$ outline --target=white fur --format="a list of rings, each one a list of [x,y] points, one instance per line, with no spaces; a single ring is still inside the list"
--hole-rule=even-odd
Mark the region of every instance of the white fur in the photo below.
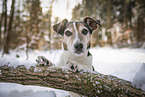
[[[71,64],[72,65],[73,64],[78,66],[79,70],[81,70],[81,69],[85,71],[92,71],[92,56],[87,56],[87,52],[81,56],[76,56],[69,51],[64,51],[60,57],[60,59],[58,65],[57,64],[58,67],[69,68]]]
[[[73,25],[75,32],[75,36],[76,34],[74,41],[74,45],[76,42],[80,42],[79,36],[76,26],[74,21]]]
[[[74,21],[73,25],[75,30],[76,36],[77,39],[78,37],[78,32]]]

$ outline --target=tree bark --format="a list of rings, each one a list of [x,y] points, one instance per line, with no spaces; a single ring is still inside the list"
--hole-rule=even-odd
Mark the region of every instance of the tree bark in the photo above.
[[[3,40],[2,43],[3,41],[2,45],[4,49],[5,39],[7,38],[5,37],[7,32],[7,0],[3,0],[3,9],[4,13],[3,11],[4,15],[3,13],[4,19],[4,33],[3,31],[4,36]],[[2,55],[3,57],[3,54]]]
[[[109,75],[105,75],[97,73],[93,73],[85,72],[82,71],[77,73],[69,70],[64,70],[52,67],[42,66],[37,66],[35,67],[33,66],[28,69],[23,65],[19,66],[15,67],[17,68],[6,66],[8,65],[5,65],[0,67],[1,74],[0,77],[0,82],[8,82],[17,83],[25,85],[33,85],[49,87],[71,91],[79,94],[82,95],[90,97],[102,96],[107,97],[115,97],[113,96],[121,97],[136,96],[140,97],[139,96],[145,97],[145,94],[140,90],[133,87],[132,86],[131,82],[120,79],[114,76]]]
[[[49,38],[49,49],[51,49],[51,29],[52,25],[51,24],[52,20],[51,22],[52,14],[52,3],[51,3],[49,11],[49,19],[48,23],[49,23],[48,27],[49,31],[49,36],[48,34]]]
[[[14,7],[15,1],[16,0],[12,0],[11,11],[10,16],[8,29],[6,39],[6,43],[4,45],[4,53],[9,53],[10,42],[10,38],[12,33],[12,26],[14,14],[14,10],[15,6]]]
[[[2,32],[1,28],[2,28],[3,19],[4,11],[4,0],[2,6],[2,11],[0,20],[0,45],[2,41],[2,33],[1,32]],[[1,48],[1,44],[0,46]]]
[[[113,45],[112,42],[112,36],[110,31],[108,31],[108,29],[110,29],[112,24],[111,23],[111,0],[108,0],[107,5],[108,3],[107,7],[107,43],[111,45]]]
[[[110,29],[111,27],[111,0],[108,0],[107,5],[108,3],[107,8],[107,29]]]
[[[128,20],[127,22],[127,5],[129,1],[130,0],[124,0],[123,4],[124,2],[123,9],[123,25],[124,29],[127,29],[128,25],[127,24]]]
[[[137,32],[136,36],[137,38],[137,42],[141,42],[145,39],[143,39],[144,35],[143,36],[144,32],[144,25],[145,25],[144,21],[144,17],[140,17],[140,15],[137,20],[137,29],[136,34]]]
[[[52,25],[52,5],[54,1],[55,0],[51,0],[50,2],[49,13],[49,19],[48,23],[49,23],[48,27],[49,31],[49,36],[48,34],[49,38],[49,49],[51,49],[51,39],[52,33],[51,29]]]

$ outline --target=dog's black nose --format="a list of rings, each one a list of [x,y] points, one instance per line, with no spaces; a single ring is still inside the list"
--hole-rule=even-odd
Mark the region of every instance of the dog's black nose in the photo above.
[[[74,46],[74,47],[77,51],[81,51],[83,48],[83,44],[81,43],[76,43]]]

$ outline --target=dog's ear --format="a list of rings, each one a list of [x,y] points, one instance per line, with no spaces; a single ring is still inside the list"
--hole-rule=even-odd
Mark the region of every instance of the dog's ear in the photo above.
[[[68,20],[67,19],[63,19],[65,20],[61,20],[63,21],[57,24],[53,25],[53,30],[55,31],[62,36],[64,35],[64,31],[68,22]]]
[[[92,31],[97,29],[99,27],[97,26],[102,27],[102,25],[101,25],[99,20],[95,20],[90,17],[88,17],[88,16],[84,18],[84,23],[88,26],[91,31],[92,34]]]

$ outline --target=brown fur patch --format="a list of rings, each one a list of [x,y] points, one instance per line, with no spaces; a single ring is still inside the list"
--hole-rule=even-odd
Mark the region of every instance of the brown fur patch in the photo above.
[[[68,50],[67,45],[66,43],[63,43],[63,47],[65,51]]]
[[[91,45],[91,41],[89,41],[87,45],[87,49],[90,49]]]

